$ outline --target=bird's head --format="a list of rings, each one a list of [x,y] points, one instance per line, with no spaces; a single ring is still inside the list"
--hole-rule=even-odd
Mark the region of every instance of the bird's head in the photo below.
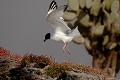
[[[47,33],[45,36],[44,42],[49,39],[50,39],[51,35],[50,33]]]

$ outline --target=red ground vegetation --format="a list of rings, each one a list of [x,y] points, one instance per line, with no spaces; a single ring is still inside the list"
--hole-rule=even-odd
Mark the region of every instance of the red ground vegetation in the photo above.
[[[0,57],[6,57],[15,59],[17,61],[21,61],[22,57],[20,55],[16,54],[9,53],[11,52],[2,47],[0,47]]]

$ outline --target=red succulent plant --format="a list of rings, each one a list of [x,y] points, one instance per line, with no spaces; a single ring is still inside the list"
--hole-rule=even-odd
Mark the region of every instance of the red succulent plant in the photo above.
[[[19,55],[17,54],[11,54],[10,51],[7,50],[2,47],[0,47],[0,57],[6,57],[16,59],[14,60],[19,61],[23,58]]]

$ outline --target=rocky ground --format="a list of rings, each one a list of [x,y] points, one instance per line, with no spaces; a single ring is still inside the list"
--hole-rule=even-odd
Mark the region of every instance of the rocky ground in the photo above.
[[[13,55],[8,51],[2,48],[0,48],[0,80],[113,80],[115,79],[110,79],[110,76],[107,74],[98,69],[95,69],[89,66],[82,65],[80,64],[74,64],[70,62],[67,62],[59,63],[56,61],[51,57],[46,56],[42,55],[35,55],[27,53],[25,56],[21,57],[17,55]]]

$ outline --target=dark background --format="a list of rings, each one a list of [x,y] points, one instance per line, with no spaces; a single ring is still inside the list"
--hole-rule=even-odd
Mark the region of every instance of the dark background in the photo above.
[[[69,43],[70,51],[71,51],[71,55],[67,54],[67,52],[63,53],[62,52],[63,43],[60,43],[54,42],[50,40],[43,44],[44,36],[47,32],[53,32],[53,29],[49,22],[46,22],[46,15],[48,10],[49,4],[50,4],[52,0],[0,0],[0,47],[3,47],[10,51],[12,53],[19,54],[23,55],[28,52],[30,53],[42,55],[47,55],[51,56],[60,62],[65,61],[70,61],[74,63],[79,63],[87,65],[91,65],[92,63],[92,58],[87,52],[82,44],[80,45],[74,44],[73,42]],[[58,4],[58,6],[67,4],[67,0],[56,0]],[[120,78],[120,75],[117,77]]]

